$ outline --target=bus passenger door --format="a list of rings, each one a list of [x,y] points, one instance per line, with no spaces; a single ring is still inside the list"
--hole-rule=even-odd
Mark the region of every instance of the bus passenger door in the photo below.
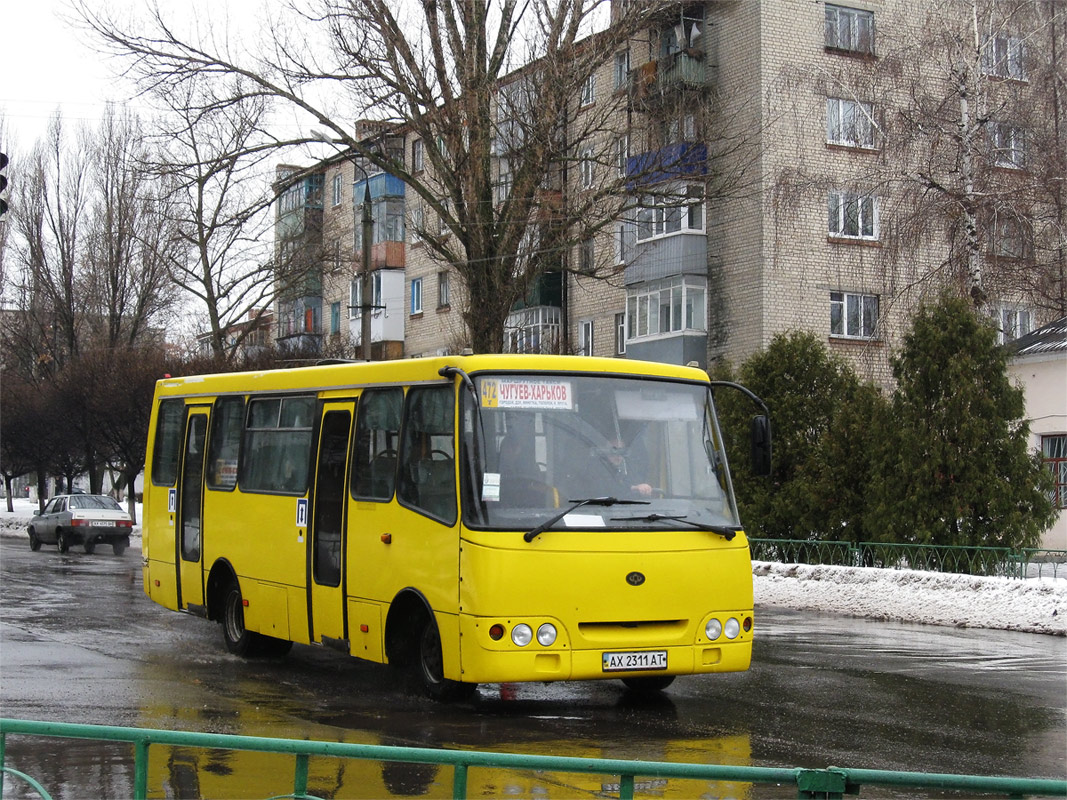
[[[178,608],[187,608],[204,606],[202,524],[205,449],[208,418],[207,408],[189,408],[177,501],[177,520],[176,541],[179,584]]]
[[[310,571],[309,592],[311,640],[348,651],[345,606],[346,575],[344,530],[347,505],[347,481],[349,446],[355,402],[328,402],[322,408],[312,498],[312,516],[308,546]]]

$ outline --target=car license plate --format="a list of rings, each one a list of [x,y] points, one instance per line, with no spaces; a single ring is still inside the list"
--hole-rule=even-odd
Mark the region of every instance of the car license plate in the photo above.
[[[658,651],[620,652],[604,652],[602,659],[602,668],[604,672],[651,670],[661,670],[667,668],[667,651]]]

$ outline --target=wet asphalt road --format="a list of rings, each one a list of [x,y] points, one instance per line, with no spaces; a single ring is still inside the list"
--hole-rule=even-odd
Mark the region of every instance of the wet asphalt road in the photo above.
[[[404,694],[387,667],[361,662],[328,650],[297,645],[284,660],[244,661],[226,653],[217,624],[162,609],[143,596],[137,546],[121,557],[44,549],[32,554],[25,539],[0,536],[0,715],[17,718],[383,744],[453,747],[529,753],[788,767],[846,767],[1059,778],[1067,776],[1067,638],[869,621],[834,615],[758,610],[753,669],[746,673],[678,679],[659,701],[641,703],[612,682],[482,686],[474,703],[447,707]],[[57,798],[130,796],[133,775],[128,746],[10,738],[6,763],[34,776]],[[276,792],[240,775],[275,772],[274,763],[175,750],[152,765],[150,797],[268,796]],[[407,795],[450,796],[448,769],[406,766],[392,773],[374,764],[374,774],[323,766],[312,774],[312,787],[325,797]],[[482,775],[472,775],[471,796],[592,797],[605,788],[599,781],[562,776]],[[646,785],[649,795],[664,797],[789,797],[784,787]],[[7,780],[4,798],[32,796]],[[862,797],[891,796],[867,788]],[[291,762],[278,768],[291,777]]]

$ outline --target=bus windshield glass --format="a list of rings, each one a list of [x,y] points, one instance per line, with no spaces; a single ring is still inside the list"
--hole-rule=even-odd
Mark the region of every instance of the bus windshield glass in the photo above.
[[[590,502],[561,518],[554,527],[618,529],[652,531],[684,527],[737,526],[738,518],[709,388],[701,384],[632,377],[584,375],[526,375],[513,373],[475,376],[478,406],[466,391],[463,436],[469,469],[464,470],[465,523],[476,528],[527,530],[544,523],[581,500],[612,498],[626,503]]]

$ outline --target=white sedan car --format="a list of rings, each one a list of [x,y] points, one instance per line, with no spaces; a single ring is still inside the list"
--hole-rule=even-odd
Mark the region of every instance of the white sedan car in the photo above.
[[[110,544],[115,555],[122,555],[129,545],[129,538],[132,528],[132,519],[113,498],[104,495],[72,494],[56,496],[50,499],[41,512],[34,515],[28,527],[31,550],[38,551],[42,544],[56,544],[61,553],[66,553],[72,545],[82,544],[85,552],[91,554],[99,543]]]

